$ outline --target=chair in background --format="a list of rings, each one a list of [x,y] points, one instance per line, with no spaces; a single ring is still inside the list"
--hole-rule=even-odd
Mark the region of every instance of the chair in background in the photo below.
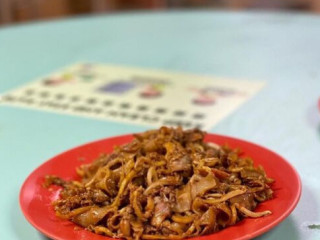
[[[271,9],[308,11],[320,13],[320,0],[129,0],[47,0],[0,0],[0,24],[5,24],[46,19],[59,18],[73,15],[84,14],[107,12],[138,10],[162,9],[181,8],[208,8],[231,9],[239,10],[248,9]]]

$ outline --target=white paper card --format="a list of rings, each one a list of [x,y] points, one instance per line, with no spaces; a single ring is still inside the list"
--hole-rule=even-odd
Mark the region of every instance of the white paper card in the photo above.
[[[62,70],[38,79],[23,86],[3,94],[0,100],[0,104],[25,107],[41,110],[108,120],[158,127],[163,125],[172,126],[180,125],[185,128],[197,127],[206,130],[211,128],[256,93],[264,86],[264,82],[236,80],[220,78],[151,70],[102,64],[81,63],[73,65]]]

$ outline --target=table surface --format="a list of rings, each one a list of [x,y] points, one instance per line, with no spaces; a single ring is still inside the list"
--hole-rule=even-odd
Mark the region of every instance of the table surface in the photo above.
[[[266,81],[267,85],[259,94],[213,128],[209,132],[234,136],[261,144],[279,153],[295,166],[301,176],[303,188],[302,197],[297,207],[289,217],[277,227],[257,239],[320,239],[320,229],[310,229],[307,225],[320,223],[320,176],[320,121],[317,100],[320,96],[320,17],[313,15],[282,13],[250,12],[242,13],[209,11],[179,12],[136,13],[104,16],[86,17],[9,27],[0,29],[0,92],[7,91],[35,78],[72,63],[82,61],[110,63],[209,75]],[[0,106],[0,159],[1,163],[0,234],[0,239],[46,239],[25,220],[19,208],[18,199],[19,190],[25,178],[41,163],[60,152],[77,145],[100,138],[127,133],[142,131],[147,128],[108,121],[103,121],[17,108]]]

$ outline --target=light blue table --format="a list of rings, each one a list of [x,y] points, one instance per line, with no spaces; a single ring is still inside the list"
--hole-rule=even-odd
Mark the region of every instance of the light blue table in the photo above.
[[[320,120],[316,102],[320,94],[320,17],[310,15],[263,13],[233,13],[204,11],[196,12],[143,13],[78,18],[68,20],[18,26],[0,29],[0,92],[14,88],[32,79],[74,62],[87,61],[111,63],[212,75],[267,81],[267,86],[254,98],[210,131],[242,138],[261,144],[281,154],[295,166],[301,175],[303,186],[302,198],[296,209],[283,223],[258,239],[320,239],[320,229],[308,229],[307,224],[320,224]],[[145,130],[147,128],[116,123],[0,106],[0,153],[1,169],[0,180],[1,184],[0,211],[0,239],[7,240],[24,239],[45,239],[22,216],[18,203],[18,195],[21,184],[30,172],[45,160],[71,147],[93,140],[109,136]]]

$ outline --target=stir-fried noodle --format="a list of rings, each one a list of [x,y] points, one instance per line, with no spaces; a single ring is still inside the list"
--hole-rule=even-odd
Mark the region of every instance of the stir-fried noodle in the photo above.
[[[111,237],[130,239],[177,239],[213,233],[236,223],[245,217],[260,217],[270,214],[271,211],[253,212],[258,203],[272,198],[272,191],[269,185],[274,181],[267,177],[262,167],[254,167],[252,159],[242,157],[238,150],[232,149],[203,141],[205,133],[197,129],[184,131],[180,128],[175,129],[163,127],[158,130],[148,131],[141,134],[136,134],[133,141],[125,145],[115,148],[111,154],[103,155],[90,164],[83,165],[76,170],[82,181],[66,181],[54,176],[46,176],[46,185],[59,185],[63,187],[59,199],[53,203],[57,216],[71,221],[93,232]]]

